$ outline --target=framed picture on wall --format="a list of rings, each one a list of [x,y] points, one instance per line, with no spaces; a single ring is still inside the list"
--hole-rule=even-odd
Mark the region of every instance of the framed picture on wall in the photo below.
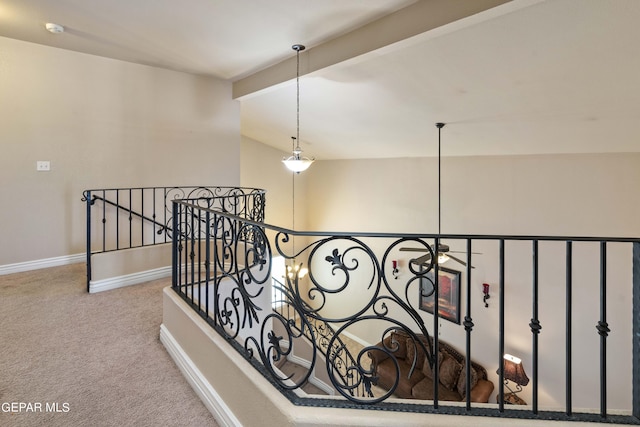
[[[460,315],[460,304],[461,292],[460,288],[461,272],[443,267],[439,267],[439,302],[438,313],[441,318],[445,319],[457,324],[461,324]],[[434,270],[431,270],[421,282],[420,300],[419,307],[420,309],[433,314],[434,312],[435,302],[434,298],[435,294],[432,283],[435,283],[434,274]]]

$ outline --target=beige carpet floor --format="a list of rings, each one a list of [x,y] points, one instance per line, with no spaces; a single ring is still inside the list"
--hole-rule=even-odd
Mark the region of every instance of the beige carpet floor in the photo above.
[[[169,285],[169,278],[91,295],[86,292],[85,264],[74,265],[0,276],[0,405],[0,426],[217,426],[216,422],[183,377],[159,340],[159,328],[162,321],[162,288]]]

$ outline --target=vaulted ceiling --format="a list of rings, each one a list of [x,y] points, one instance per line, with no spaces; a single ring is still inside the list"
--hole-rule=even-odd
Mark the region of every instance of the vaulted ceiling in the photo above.
[[[218,77],[234,82],[234,96],[241,104],[242,135],[289,152],[296,127],[295,42],[308,46],[301,56],[300,103],[300,138],[305,154],[323,159],[430,156],[435,154],[437,133],[435,122],[447,122],[443,135],[443,155],[500,155],[504,154],[640,152],[640,19],[640,0],[330,0],[310,2],[291,0],[134,0],[0,0],[0,36],[170,69]],[[54,35],[43,29],[47,21],[65,26],[65,33]]]

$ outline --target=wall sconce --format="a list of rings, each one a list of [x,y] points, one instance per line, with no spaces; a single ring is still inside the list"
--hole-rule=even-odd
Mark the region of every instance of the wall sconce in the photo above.
[[[487,299],[491,298],[490,297],[489,292],[490,285],[487,283],[483,283],[483,292],[484,296],[483,297],[483,301],[485,305],[485,307],[488,307]]]
[[[396,260],[392,260],[392,269],[393,267],[392,274],[396,280],[397,278],[398,280],[399,272],[398,265],[398,261]]]
[[[506,353],[503,357],[503,373],[504,385],[510,392],[504,396],[506,403],[526,405],[526,403],[515,394],[522,392],[522,386],[526,386],[528,384],[529,380],[524,370],[521,359]],[[509,386],[509,380],[515,384],[515,391]],[[499,374],[499,370],[495,372]]]

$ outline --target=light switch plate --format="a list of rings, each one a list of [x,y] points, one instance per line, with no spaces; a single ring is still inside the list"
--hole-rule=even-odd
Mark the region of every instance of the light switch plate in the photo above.
[[[37,161],[36,164],[36,170],[39,171],[50,171],[50,161]]]

